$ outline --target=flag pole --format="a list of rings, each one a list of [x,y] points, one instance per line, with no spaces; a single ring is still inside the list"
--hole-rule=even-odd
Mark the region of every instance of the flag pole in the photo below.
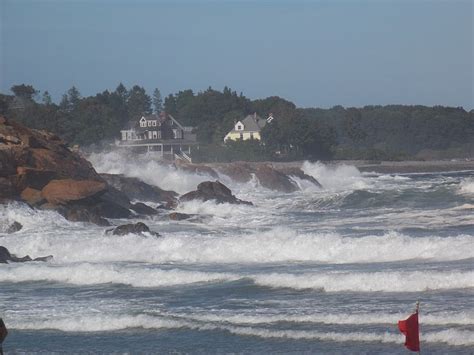
[[[416,302],[415,311],[415,312],[419,317],[419,307],[420,303],[418,299]],[[420,355],[421,355],[421,340],[420,342],[420,347],[418,353]],[[418,330],[418,335],[419,333],[419,328]]]

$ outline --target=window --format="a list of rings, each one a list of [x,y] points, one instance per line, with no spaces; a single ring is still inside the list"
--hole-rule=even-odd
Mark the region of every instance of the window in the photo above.
[[[152,123],[151,121],[148,121],[148,127],[151,127]]]
[[[243,125],[239,124],[237,126],[237,130],[243,130]]]
[[[240,133],[240,140],[243,140],[243,133]]]
[[[253,141],[254,137],[253,133],[254,132],[250,133],[250,139],[252,139]]]
[[[152,121],[152,126],[156,126],[157,124],[157,122],[156,121]]]

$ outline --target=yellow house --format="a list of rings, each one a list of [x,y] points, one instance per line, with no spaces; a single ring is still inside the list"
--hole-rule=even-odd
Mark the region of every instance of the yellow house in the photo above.
[[[242,120],[235,123],[234,129],[229,132],[224,138],[224,142],[231,140],[237,141],[238,140],[249,140],[253,139],[257,140],[261,140],[260,131],[265,125],[274,119],[271,113],[266,120],[254,113],[253,115],[248,115]]]

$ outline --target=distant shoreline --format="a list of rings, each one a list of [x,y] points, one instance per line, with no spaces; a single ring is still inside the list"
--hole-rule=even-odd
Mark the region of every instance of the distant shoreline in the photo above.
[[[327,161],[322,163],[329,166],[350,165],[357,167],[362,172],[370,172],[392,174],[419,173],[465,171],[474,170],[474,159],[464,160],[458,159],[460,160],[444,160],[422,161],[375,161],[347,160]],[[294,167],[301,166],[304,161],[299,161],[297,162],[271,162],[272,165],[276,167]]]

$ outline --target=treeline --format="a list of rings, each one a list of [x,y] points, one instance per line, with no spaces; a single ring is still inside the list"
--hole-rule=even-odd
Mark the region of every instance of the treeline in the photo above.
[[[59,104],[54,103],[47,91],[41,93],[31,86],[22,84],[13,86],[11,95],[0,94],[0,113],[32,127],[52,131],[71,143],[83,146],[104,143],[108,144],[119,137],[119,132],[128,122],[137,120],[141,115],[164,110],[171,114],[183,124],[195,127],[200,146],[193,156],[198,161],[326,159],[369,159],[374,160],[428,159],[474,157],[474,111],[467,112],[462,108],[391,105],[387,106],[366,106],[362,108],[347,108],[336,106],[330,109],[309,108],[305,109],[297,108],[293,103],[278,97],[252,100],[226,87],[221,91],[210,88],[198,93],[188,90],[168,95],[163,101],[159,88],[150,96],[143,87],[136,85],[128,89],[120,83],[114,91],[106,90],[93,96],[83,97],[77,88],[73,87],[64,94]],[[235,122],[254,112],[265,119],[272,112],[275,119],[262,130],[262,142],[252,141],[223,143],[223,136],[233,128]]]

